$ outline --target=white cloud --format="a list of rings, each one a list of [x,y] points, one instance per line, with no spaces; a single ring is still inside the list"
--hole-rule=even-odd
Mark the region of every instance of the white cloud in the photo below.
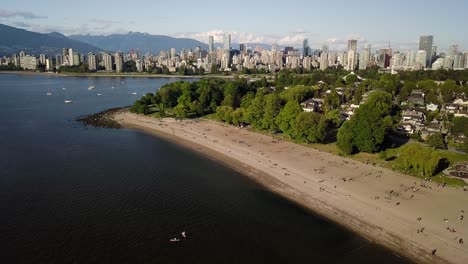
[[[276,43],[280,45],[287,45],[299,47],[301,46],[304,39],[313,37],[311,36],[313,35],[300,29],[284,35],[260,35],[252,33],[246,32],[230,32],[222,30],[213,30],[205,32],[189,32],[177,33],[172,35],[173,37],[184,38],[192,38],[198,40],[207,44],[209,36],[213,36],[216,43],[222,43],[225,35],[227,34],[231,34],[231,38],[233,43],[254,43],[271,44]]]
[[[0,17],[7,18],[14,18],[33,19],[44,19],[48,17],[46,16],[37,15],[31,12],[25,11],[14,11],[10,10],[0,9]]]

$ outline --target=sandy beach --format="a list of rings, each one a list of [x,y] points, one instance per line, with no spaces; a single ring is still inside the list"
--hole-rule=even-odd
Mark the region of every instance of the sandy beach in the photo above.
[[[444,187],[386,169],[365,164],[296,144],[275,140],[271,137],[205,120],[190,120],[158,119],[124,112],[115,113],[114,119],[124,127],[138,129],[172,141],[198,151],[239,171],[275,192],[365,237],[375,243],[381,244],[402,255],[418,263],[468,263],[468,244],[463,244],[464,240],[468,240],[468,219],[463,219],[468,210],[468,192],[464,192],[462,188]]]

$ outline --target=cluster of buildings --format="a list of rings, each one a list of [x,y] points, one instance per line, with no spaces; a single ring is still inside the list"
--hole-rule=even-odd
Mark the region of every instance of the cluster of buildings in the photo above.
[[[436,134],[449,135],[450,124],[443,121],[445,116],[450,114],[456,117],[463,117],[468,118],[468,95],[463,93],[458,95],[450,102],[439,105],[427,102],[425,92],[419,89],[414,89],[405,101],[401,102],[403,110],[401,116],[401,120],[397,129],[398,132],[405,136],[419,135],[424,141],[431,135]],[[381,89],[376,89],[365,93],[360,101],[356,102],[353,98],[345,98],[345,93],[348,89],[348,94],[353,95],[362,78],[357,76],[360,81],[355,83],[354,87],[339,87],[334,89],[340,98],[340,107],[341,117],[343,121],[351,119],[355,112],[362,104],[366,103],[370,95],[374,92]],[[304,112],[311,112],[324,113],[324,99],[332,92],[331,90],[323,91],[323,82],[319,82],[315,85],[320,92],[319,98],[309,98],[300,104]],[[464,135],[452,135],[454,139],[462,142]],[[355,73],[350,73],[350,75],[355,75]]]
[[[11,57],[4,57],[0,59],[0,65],[11,64],[30,70],[34,70],[41,66],[48,72],[63,66],[71,66],[86,63],[90,71],[122,72],[125,61],[134,61],[138,72],[156,68],[166,68],[171,72],[175,72],[182,66],[192,68],[204,68],[208,73],[214,67],[223,71],[239,71],[244,68],[251,69],[263,69],[269,72],[273,72],[285,68],[293,69],[300,68],[307,70],[318,68],[324,70],[333,66],[341,66],[350,71],[372,67],[396,71],[401,70],[442,69],[468,69],[468,52],[460,52],[457,45],[451,46],[448,53],[444,52],[437,54],[437,47],[433,45],[434,41],[433,35],[420,36],[419,50],[402,53],[398,51],[393,52],[391,47],[380,49],[373,53],[369,44],[365,44],[362,50],[358,51],[358,40],[349,40],[346,51],[332,52],[326,44],[319,49],[309,48],[308,39],[304,40],[302,50],[291,47],[279,48],[278,44],[273,44],[270,50],[259,46],[252,48],[245,44],[240,44],[238,49],[233,49],[231,41],[231,35],[227,33],[224,37],[222,47],[215,48],[215,41],[213,35],[208,38],[208,51],[197,47],[190,49],[182,49],[179,53],[173,48],[168,51],[162,51],[157,54],[148,54],[142,55],[139,50],[132,50],[127,53],[118,52],[114,53],[101,52],[97,54],[89,53],[85,55],[75,52],[70,48],[63,48],[62,53],[52,57],[46,57],[43,53],[37,57],[20,52],[19,57],[15,54]]]

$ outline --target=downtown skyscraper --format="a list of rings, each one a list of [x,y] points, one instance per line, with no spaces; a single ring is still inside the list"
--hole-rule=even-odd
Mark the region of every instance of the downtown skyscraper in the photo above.
[[[209,36],[209,45],[208,49],[209,48],[208,52],[211,54],[213,51],[214,53],[214,38],[213,36]]]
[[[432,58],[431,57],[432,53],[433,41],[433,36],[431,35],[422,35],[424,36],[420,36],[419,49],[421,51],[425,51],[426,57],[425,62],[426,63],[422,65],[426,68],[430,68],[431,66],[431,62]]]

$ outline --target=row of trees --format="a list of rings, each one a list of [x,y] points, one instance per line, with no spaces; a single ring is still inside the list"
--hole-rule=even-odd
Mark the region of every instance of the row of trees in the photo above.
[[[7,65],[0,65],[0,71],[22,71],[23,69],[22,67],[18,67],[16,66],[12,63],[11,63]]]

